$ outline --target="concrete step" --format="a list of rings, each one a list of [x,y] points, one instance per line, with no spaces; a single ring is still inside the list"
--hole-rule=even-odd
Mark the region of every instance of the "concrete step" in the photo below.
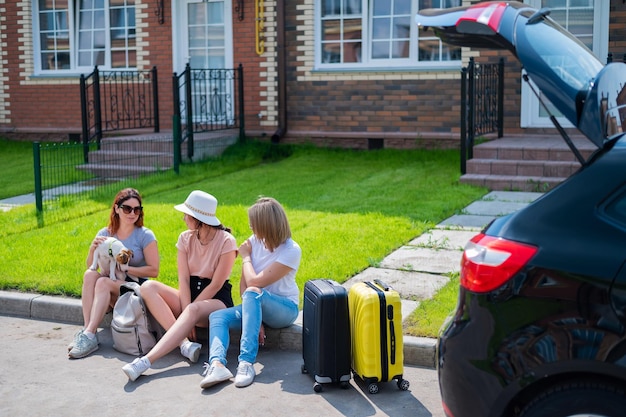
[[[168,153],[172,154],[173,150],[173,139],[171,133],[165,133],[163,134],[146,135],[136,136],[128,136],[109,138],[103,138],[100,143],[100,151],[119,152],[147,152]]]
[[[465,174],[460,177],[460,182],[477,186],[485,187],[493,191],[512,191],[535,192],[547,192],[565,180],[567,177],[539,177],[531,176],[509,175],[470,174]]]
[[[473,158],[466,161],[466,174],[461,176],[460,182],[485,187],[493,191],[520,191],[545,192],[553,188],[578,171],[581,165],[574,153],[562,137],[556,135],[509,135],[505,137],[478,144],[473,149]],[[585,160],[589,158],[597,149],[595,145],[583,136],[578,135],[569,138]]]
[[[173,136],[172,132],[157,133],[125,136],[116,136],[103,138],[100,144],[100,151],[139,152],[145,152],[166,153],[173,154]],[[237,141],[239,134],[239,129],[229,129],[229,130],[194,133],[194,153],[193,160],[199,160],[211,156],[218,156],[229,146],[233,144]],[[182,143],[181,150],[183,161],[187,160],[187,153],[189,142],[187,140]]]
[[[567,178],[578,170],[581,166],[578,161],[565,161],[535,160],[507,160],[474,158],[466,162],[466,170],[467,174],[491,175],[502,175],[540,177],[558,177]]]
[[[89,163],[91,164],[132,165],[161,167],[170,168],[173,164],[173,159],[172,152],[131,151],[109,150],[100,150],[100,151],[89,152]]]
[[[575,156],[562,137],[555,135],[545,135],[541,136],[537,135],[530,136],[518,135],[512,135],[503,138],[490,141],[474,146],[473,151],[473,157],[477,159],[515,160],[536,161],[577,161]],[[585,137],[580,136],[570,138],[585,159],[586,159],[598,148]]]
[[[171,131],[161,133],[146,133],[124,136],[111,136],[103,138],[100,142],[100,150],[89,152],[89,163],[77,166],[76,169],[88,172],[97,177],[101,178],[112,179],[130,178],[171,168],[173,164],[173,136]],[[194,134],[194,151],[193,160],[200,160],[208,157],[220,155],[226,148],[237,141],[239,132],[236,128],[231,130],[198,133]],[[189,140],[182,143],[181,155],[183,162],[189,162],[188,152]]]
[[[154,173],[160,170],[169,168],[164,167],[158,168],[151,166],[123,165],[113,164],[85,164],[77,166],[76,169],[88,172],[100,178],[105,178],[110,179],[114,178],[118,179],[131,178],[137,177],[146,174]]]

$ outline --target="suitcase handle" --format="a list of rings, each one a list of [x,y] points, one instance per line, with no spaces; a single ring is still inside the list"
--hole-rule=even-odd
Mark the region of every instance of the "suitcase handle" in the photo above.
[[[374,282],[385,291],[393,290],[391,289],[393,288],[379,279],[374,279]]]
[[[389,357],[390,363],[395,365],[396,361],[396,344],[395,329],[393,320],[391,320],[390,323],[390,339],[391,351]]]

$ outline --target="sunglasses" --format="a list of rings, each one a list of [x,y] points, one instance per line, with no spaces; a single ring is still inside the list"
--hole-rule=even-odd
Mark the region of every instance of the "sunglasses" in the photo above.
[[[118,206],[118,207],[122,209],[122,211],[126,214],[130,214],[132,211],[136,215],[142,214],[141,213],[144,207],[140,206],[134,207],[127,205],[122,204]]]

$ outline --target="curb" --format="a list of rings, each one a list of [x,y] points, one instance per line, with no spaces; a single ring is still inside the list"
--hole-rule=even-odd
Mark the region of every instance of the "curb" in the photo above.
[[[0,291],[0,315],[11,316],[79,325],[83,324],[82,308],[80,299],[65,297],[7,291]],[[435,368],[436,339],[404,335],[404,364],[429,368]],[[265,347],[302,351],[302,311],[293,326],[282,329],[267,329]],[[101,327],[110,327],[111,315],[109,312],[101,323]]]

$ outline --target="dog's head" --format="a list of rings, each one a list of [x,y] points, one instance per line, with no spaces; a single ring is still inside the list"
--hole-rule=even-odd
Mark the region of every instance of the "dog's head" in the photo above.
[[[128,249],[124,249],[120,250],[118,254],[115,257],[116,260],[118,264],[127,264],[130,260],[132,258],[133,254],[132,250]]]

